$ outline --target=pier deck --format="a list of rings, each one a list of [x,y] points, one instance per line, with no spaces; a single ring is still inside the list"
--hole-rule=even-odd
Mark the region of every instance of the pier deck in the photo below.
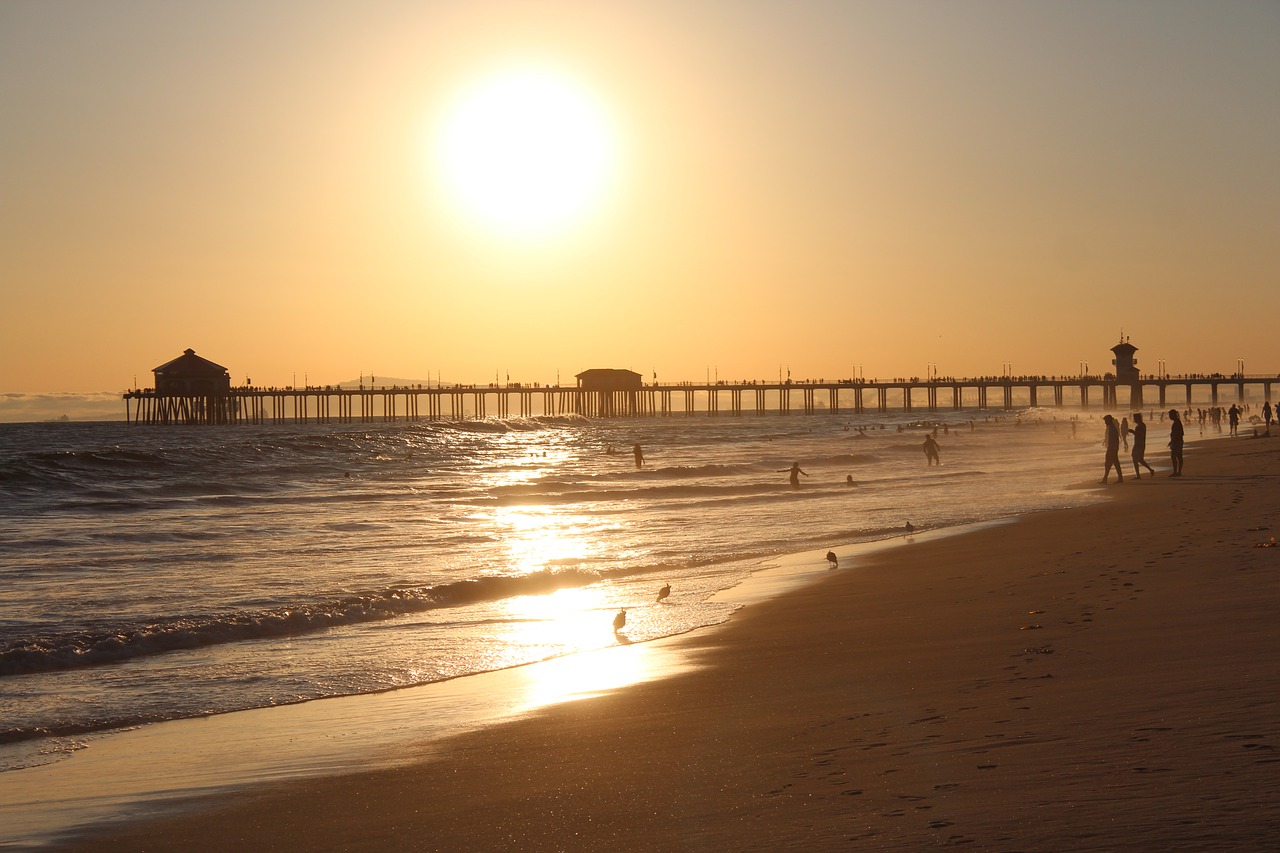
[[[930,379],[687,383],[645,385],[638,390],[602,391],[560,385],[497,384],[485,385],[269,388],[239,387],[218,395],[162,395],[149,388],[125,392],[126,418],[133,423],[174,424],[355,423],[576,415],[601,418],[687,415],[850,414],[952,410],[965,408],[1008,410],[1022,406],[1060,407],[1068,404],[1107,410],[1190,404],[1198,398],[1205,405],[1218,405],[1220,399],[1247,400],[1246,389],[1261,390],[1263,400],[1271,401],[1273,384],[1280,383],[1280,376],[1262,375],[1190,375],[1143,378],[1132,384],[1106,376],[1044,377],[997,377]]]

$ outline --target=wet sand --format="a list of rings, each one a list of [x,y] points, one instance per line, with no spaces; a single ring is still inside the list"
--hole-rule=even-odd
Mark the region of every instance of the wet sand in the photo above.
[[[353,747],[348,775],[257,786],[181,816],[116,827],[66,847],[87,850],[736,850],[917,849],[953,845],[995,850],[1256,850],[1280,834],[1280,711],[1276,691],[1280,681],[1280,548],[1254,547],[1279,534],[1280,439],[1241,439],[1189,445],[1184,478],[1159,476],[1107,487],[1110,504],[1042,514],[957,537],[919,540],[848,563],[813,583],[744,609],[727,625],[672,641],[694,665],[671,677],[564,704],[435,743],[406,765],[366,771]]]

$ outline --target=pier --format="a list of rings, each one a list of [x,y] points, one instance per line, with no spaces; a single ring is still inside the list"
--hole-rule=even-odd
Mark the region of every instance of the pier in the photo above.
[[[1251,399],[1272,400],[1272,386],[1280,382],[1280,376],[1233,374],[1153,375],[1122,381],[1109,374],[1065,377],[1038,376],[872,380],[859,379],[769,382],[755,381],[653,384],[625,390],[603,390],[571,386],[512,383],[481,385],[267,388],[246,386],[221,388],[213,391],[136,389],[123,394],[128,422],[148,424],[361,423],[553,416],[577,416],[593,418],[633,417],[852,414],[957,410],[1010,410],[1021,407],[1062,407],[1068,405],[1105,410],[1210,406]]]

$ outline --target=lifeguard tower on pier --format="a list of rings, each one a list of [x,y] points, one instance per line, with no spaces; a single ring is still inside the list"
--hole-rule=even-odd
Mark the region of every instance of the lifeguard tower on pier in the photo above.
[[[1130,397],[1129,408],[1137,410],[1143,408],[1143,399],[1142,386],[1139,380],[1140,375],[1134,355],[1138,349],[1130,343],[1128,338],[1122,335],[1120,342],[1111,348],[1115,358],[1111,361],[1115,368],[1116,386],[1128,385],[1130,389]],[[1113,401],[1117,406],[1119,401]]]

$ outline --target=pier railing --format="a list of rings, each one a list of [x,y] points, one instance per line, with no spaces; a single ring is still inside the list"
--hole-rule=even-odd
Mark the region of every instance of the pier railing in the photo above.
[[[1259,391],[1267,402],[1280,376],[1187,374],[1176,376],[1142,376],[1134,382],[1122,382],[1109,375],[1062,377],[1039,376],[873,380],[678,383],[645,385],[632,390],[602,391],[571,386],[515,384],[416,386],[266,388],[245,386],[217,395],[162,395],[149,388],[125,392],[126,419],[134,423],[169,424],[353,423],[553,416],[579,416],[597,418],[688,415],[849,414],[954,410],[965,408],[1009,410],[1021,407],[1078,405],[1082,408],[1121,409],[1139,409],[1152,404],[1192,406],[1193,399],[1211,407],[1229,399],[1245,402],[1248,390]]]

